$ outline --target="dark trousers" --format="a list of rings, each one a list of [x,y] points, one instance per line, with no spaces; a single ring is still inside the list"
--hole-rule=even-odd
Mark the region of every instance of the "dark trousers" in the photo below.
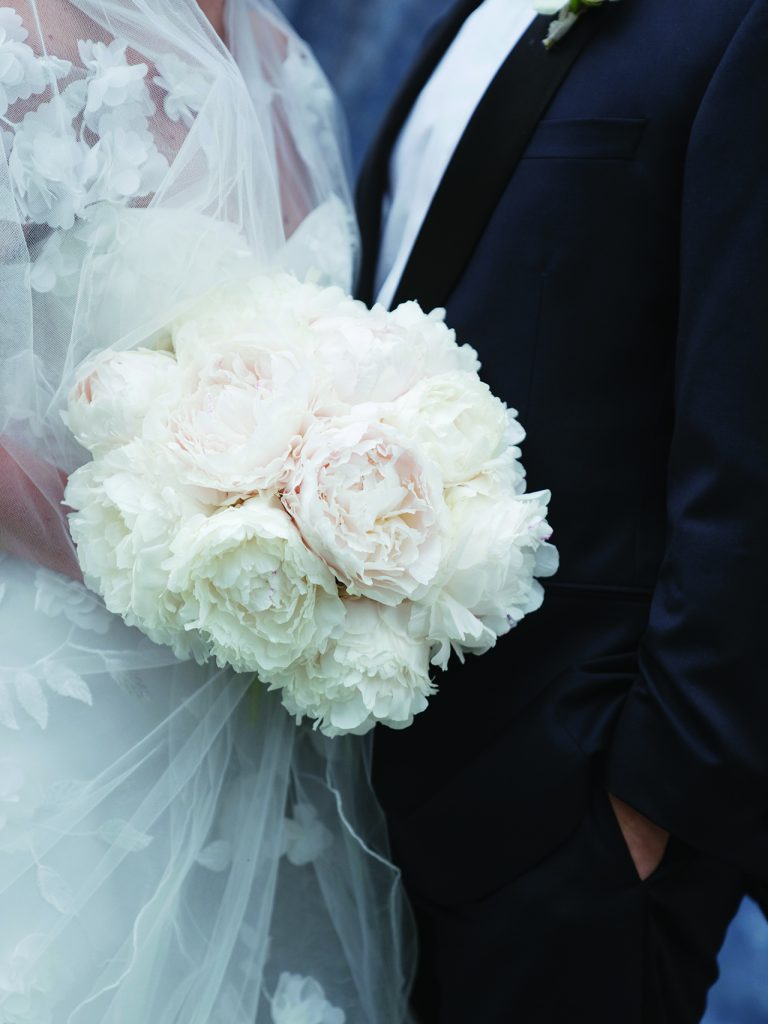
[[[414,1006],[421,1024],[698,1024],[704,1014],[708,990],[717,978],[717,954],[746,889],[741,872],[672,838],[661,865],[647,881],[640,881],[600,778],[599,759],[586,755],[559,721],[568,686],[551,685],[522,712],[509,719],[501,736],[474,751],[469,765],[456,766],[457,755],[467,747],[458,728],[452,732],[448,705],[427,710],[418,731],[379,734],[375,747],[374,780],[389,818],[394,857],[400,864],[419,927],[421,952]]]
[[[481,902],[441,907],[412,894],[422,942],[422,961],[413,1003],[422,1024],[667,1024],[697,1024],[704,1015],[707,993],[717,976],[716,956],[744,891],[737,871],[701,856],[673,838],[661,867],[646,882],[640,882],[605,794],[595,791],[587,816],[575,833],[542,862]]]

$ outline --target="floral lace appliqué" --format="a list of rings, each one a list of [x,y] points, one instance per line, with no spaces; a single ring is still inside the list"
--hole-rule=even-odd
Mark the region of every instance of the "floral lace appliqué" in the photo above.
[[[51,76],[59,77],[68,73],[71,67],[69,62],[47,57],[38,58],[26,41],[28,34],[20,17],[13,8],[0,8],[0,117],[5,117],[10,106],[19,101],[44,92],[50,83]]]
[[[103,635],[108,632],[112,619],[100,601],[81,584],[67,579],[60,574],[44,569],[38,569],[35,576],[35,609],[51,617],[63,616],[76,627]]]
[[[47,969],[41,969],[40,963],[49,941],[46,935],[34,933],[23,939],[0,965],[0,1020],[5,1024],[52,1024],[52,1013],[57,982],[53,968],[49,963]]]
[[[181,121],[188,129],[193,124],[196,114],[201,110],[210,88],[209,82],[203,74],[190,67],[175,54],[170,53],[157,60],[158,69],[161,73],[152,80],[159,88],[165,91],[164,108],[167,117],[174,122]]]
[[[273,1024],[345,1024],[346,1018],[344,1011],[334,1006],[327,1000],[322,986],[313,978],[283,972],[279,979],[276,991],[271,1001],[271,1007]]]
[[[92,695],[88,684],[73,669],[58,667],[53,663],[45,662],[35,670],[0,668],[0,726],[16,731],[21,728],[20,721],[26,716],[34,721],[43,731],[47,728],[49,713],[49,693],[72,699],[88,705],[92,705]]]
[[[333,843],[333,835],[320,820],[314,806],[304,803],[298,803],[294,808],[293,817],[285,819],[283,838],[283,852],[289,862],[295,866],[304,866],[317,860]]]
[[[85,224],[104,224],[104,206],[121,206],[149,198],[159,187],[170,167],[159,149],[151,128],[157,109],[150,93],[150,68],[147,63],[131,61],[127,45],[117,38],[108,43],[90,40],[78,40],[79,66],[52,56],[38,56],[28,42],[29,34],[14,7],[0,7],[0,131],[9,169],[9,178],[23,225],[45,225],[53,231],[39,244],[31,279],[35,291],[66,293],[81,262]],[[151,84],[166,93],[163,103],[166,117],[190,128],[210,89],[210,79],[172,54],[162,58]],[[33,109],[21,102],[47,94],[47,98]]]

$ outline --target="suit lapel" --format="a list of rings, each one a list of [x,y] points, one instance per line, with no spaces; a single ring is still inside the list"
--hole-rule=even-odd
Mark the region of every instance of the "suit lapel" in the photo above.
[[[547,53],[542,44],[551,19],[544,17],[537,18],[507,59],[483,98],[464,134],[431,205],[394,298],[394,305],[409,299],[417,299],[426,310],[443,305],[461,276],[540,120],[575,60],[603,20],[601,10],[585,14],[559,44]]]
[[[438,24],[428,38],[421,54],[397,95],[367,156],[360,175],[357,190],[357,213],[363,241],[363,250],[358,293],[367,302],[373,302],[373,291],[380,239],[382,202],[388,186],[390,155],[398,136],[416,100],[467,18],[483,0],[461,0]]]

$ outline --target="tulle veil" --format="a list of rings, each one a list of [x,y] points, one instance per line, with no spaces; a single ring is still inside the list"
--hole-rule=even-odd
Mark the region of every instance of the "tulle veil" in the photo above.
[[[347,183],[343,132],[333,96],[311,54],[267,0],[228,0],[226,49],[192,0],[20,0],[0,9],[0,544],[0,762],[0,1019],[6,1024],[393,1024],[405,1021],[414,949],[397,873],[388,861],[385,828],[368,783],[370,748],[358,739],[330,740],[292,722],[274,698],[247,676],[182,662],[112,617],[79,581],[62,502],[64,479],[87,458],[61,422],[62,407],[78,366],[93,352],[154,343],[174,316],[207,289],[258,269],[278,267],[350,288],[358,246]]]

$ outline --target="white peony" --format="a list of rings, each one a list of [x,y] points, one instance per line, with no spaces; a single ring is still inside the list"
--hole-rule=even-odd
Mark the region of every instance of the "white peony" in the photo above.
[[[155,642],[171,647],[179,658],[204,660],[206,652],[198,637],[184,631],[180,624],[181,598],[168,590],[167,563],[171,553],[171,545],[183,522],[205,511],[205,507],[193,493],[179,486],[151,449],[138,441],[104,454],[72,473],[65,493],[65,502],[73,511],[69,516],[70,529],[87,586],[102,596],[109,611],[121,615],[127,624],[138,627]]]
[[[238,507],[217,510],[211,517],[195,516],[186,521],[172,543],[169,586],[183,604],[180,618],[187,630],[198,631],[221,666],[227,664],[242,672],[255,671],[265,674],[288,667],[298,658],[324,647],[343,621],[344,610],[333,575],[323,563],[305,547],[296,528],[276,499],[254,497]]]
[[[282,272],[271,274],[256,273],[247,280],[217,288],[209,292],[203,301],[189,310],[172,325],[174,349],[182,365],[215,351],[220,353],[239,350],[244,345],[278,352],[291,353],[305,361],[314,361],[315,340],[309,330],[313,318],[337,308],[347,309],[362,305],[347,297],[340,288],[325,288],[301,282],[291,275]],[[234,247],[238,241],[233,230],[230,245]],[[239,237],[240,250],[244,250],[245,242]]]
[[[438,465],[447,485],[469,480],[483,470],[487,463],[501,454],[508,442],[510,418],[505,406],[475,374],[455,371],[428,378],[397,400],[383,415],[384,420],[395,427]]]
[[[462,660],[465,651],[481,655],[495,645],[498,636],[505,634],[527,614],[539,608],[543,599],[543,589],[534,577],[550,576],[557,570],[557,551],[548,541],[552,532],[546,520],[549,491],[518,495],[503,489],[481,493],[471,488],[456,488],[449,501],[450,529],[452,547],[441,569],[440,579],[424,601],[412,606],[411,629],[415,636],[428,636],[433,648],[432,663],[443,669],[447,667],[452,646]]]
[[[171,453],[187,479],[197,485],[213,489],[236,498],[275,488],[284,475],[290,454],[311,419],[312,376],[291,352],[276,352],[244,343],[240,348],[199,357],[185,368],[183,389],[180,396],[163,415],[152,420],[149,431]]]
[[[342,634],[329,644],[325,652],[270,677],[271,689],[281,689],[284,706],[300,720],[306,716],[319,722],[321,731],[328,736],[366,733],[379,722],[394,728],[402,729],[410,725],[415,715],[426,709],[427,699],[436,689],[429,677],[430,642],[409,636],[409,605],[390,608],[365,599],[345,601],[346,615]]]
[[[513,441],[525,435],[523,429],[517,420],[515,410],[508,410],[507,440],[508,444],[499,455],[487,462],[479,473],[469,479],[448,487],[445,492],[445,500],[449,507],[471,495],[483,496],[492,500],[500,496],[525,494],[526,485],[526,471],[520,460],[521,450]]]
[[[457,346],[454,332],[445,325],[443,309],[425,315],[416,302],[405,303],[390,313],[380,306],[368,311],[363,303],[354,302],[324,314],[319,311],[310,324],[315,341],[317,358],[324,368],[329,386],[339,400],[350,405],[368,402],[391,402],[403,395],[423,379],[454,371],[476,373],[479,366],[476,352],[467,345]]]
[[[87,583],[104,596],[108,608],[178,654],[259,675],[298,720],[308,717],[328,736],[366,733],[377,724],[407,728],[435,691],[430,665],[446,668],[452,652],[481,654],[542,601],[541,578],[558,567],[546,518],[549,492],[526,494],[519,445],[525,435],[514,410],[507,409],[478,378],[476,352],[457,345],[440,312],[426,316],[414,302],[392,312],[365,306],[336,289],[303,282],[283,273],[259,274],[236,232],[223,228],[205,252],[229,253],[230,283],[213,290],[152,337],[171,349],[106,353],[85,364],[64,418],[77,438],[93,452],[95,461],[72,474],[67,491],[73,535]],[[97,217],[88,230],[122,236],[122,259],[132,235],[130,221],[103,225]],[[286,827],[294,861],[307,858],[298,819]],[[125,187],[137,187],[127,151]],[[294,1004],[302,1023],[313,1001]],[[60,272],[53,257],[41,285]],[[288,986],[303,997],[305,978]]]
[[[326,998],[323,988],[314,978],[286,973],[282,973],[279,978],[277,988],[271,1000],[271,1012],[273,1024],[345,1024],[346,1018],[344,1011],[333,1006]]]
[[[128,351],[110,351],[101,353],[84,365],[69,396],[67,411],[61,414],[64,421],[81,445],[90,451],[96,453],[126,444],[140,434],[145,416],[159,399],[169,397],[179,389],[179,375],[175,360],[167,352],[140,349]]]
[[[457,346],[454,333],[446,326],[442,309],[425,315],[416,303],[406,303],[391,313],[378,306],[371,310],[336,287],[327,287],[300,281],[286,273],[256,274],[249,280],[215,290],[173,325],[174,348],[182,364],[204,352],[229,350],[247,344],[292,353],[312,367],[318,398],[318,408],[337,413],[354,404],[394,401],[423,379],[454,371],[474,373],[480,368],[476,352],[467,345]]]
[[[295,520],[307,545],[332,568],[350,595],[361,595],[394,607],[406,598],[415,599],[424,593],[437,574],[443,553],[444,486],[438,470],[391,427],[363,419],[350,418],[316,423],[307,432],[290,471],[283,495],[284,505]]]

